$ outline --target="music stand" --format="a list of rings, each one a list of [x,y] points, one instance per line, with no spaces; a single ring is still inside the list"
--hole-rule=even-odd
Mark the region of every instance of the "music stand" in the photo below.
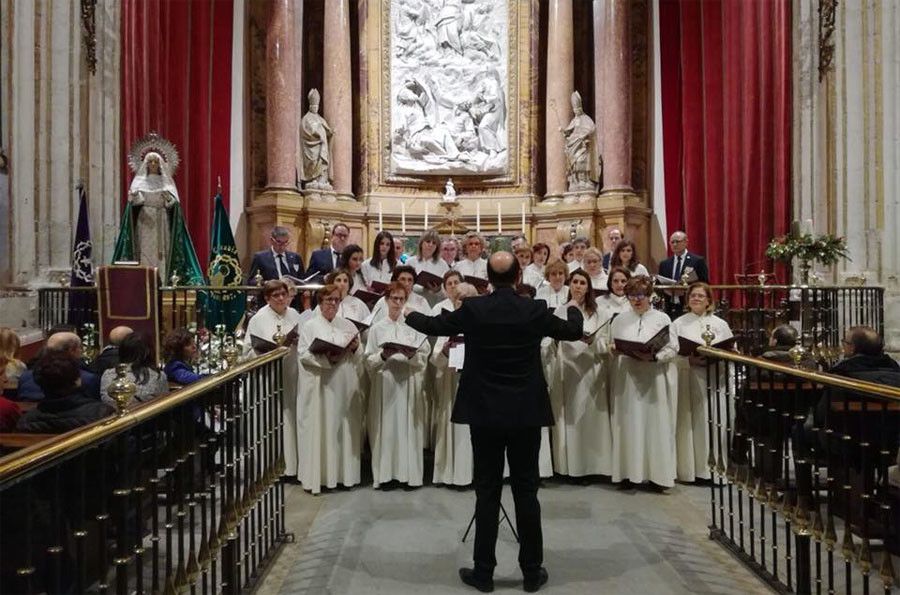
[[[500,521],[505,519],[510,528],[517,543],[519,543],[519,539],[516,530],[509,517],[503,505],[501,500],[499,504],[502,515]],[[472,517],[462,538],[461,542],[464,544],[475,520],[475,515],[474,511]]]

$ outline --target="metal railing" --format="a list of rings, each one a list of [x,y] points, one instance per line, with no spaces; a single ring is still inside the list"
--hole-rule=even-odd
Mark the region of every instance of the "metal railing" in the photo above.
[[[282,430],[281,360],[287,350],[282,348],[127,411],[0,458],[0,538],[4,542],[0,559],[0,593],[70,592],[128,593],[163,592],[237,593],[252,586],[285,538]]]
[[[810,371],[703,346],[697,351],[707,358],[708,435],[710,446],[708,464],[713,476],[710,492],[710,534],[779,592],[816,593],[869,593],[876,575],[885,594],[893,589],[900,519],[900,490],[889,482],[889,469],[896,464],[900,419],[900,388]]]

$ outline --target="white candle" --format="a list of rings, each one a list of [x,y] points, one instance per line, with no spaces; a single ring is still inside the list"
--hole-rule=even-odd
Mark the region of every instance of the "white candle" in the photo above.
[[[429,223],[428,219],[429,215],[429,203],[425,200],[424,207],[425,205],[424,222],[424,229],[426,232],[429,228]]]
[[[379,200],[378,211],[379,232],[383,231],[383,203]]]
[[[521,205],[521,232],[524,236],[526,232],[526,212],[525,205],[524,201]]]
[[[502,207],[500,201],[497,204],[497,222],[498,232],[497,230],[498,235],[502,235]]]
[[[406,218],[405,203],[401,202],[401,233],[404,234],[406,233]]]
[[[480,233],[481,232],[480,221],[480,202],[476,202],[476,233]]]

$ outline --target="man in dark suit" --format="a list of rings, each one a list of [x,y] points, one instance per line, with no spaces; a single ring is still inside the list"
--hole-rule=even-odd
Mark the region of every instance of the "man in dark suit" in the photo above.
[[[520,539],[519,564],[524,576],[524,589],[529,592],[537,591],[549,578],[543,566],[542,533],[538,498],[541,427],[554,424],[540,353],[542,337],[576,341],[583,336],[583,319],[577,307],[569,307],[567,322],[555,316],[542,303],[515,295],[514,287],[521,275],[516,257],[507,252],[496,252],[489,258],[488,277],[495,290],[492,294],[465,299],[459,309],[432,318],[412,311],[405,319],[408,325],[427,335],[450,336],[464,333],[466,343],[464,364],[452,416],[452,422],[470,425],[474,464],[474,483],[476,494],[474,568],[461,568],[459,573],[463,582],[484,592],[493,591],[493,575],[505,452],[510,468],[510,480],[516,508],[516,521]]]
[[[304,269],[302,258],[295,252],[287,251],[291,240],[289,231],[286,227],[277,226],[272,229],[270,240],[270,249],[255,253],[252,260],[246,281],[247,285],[255,285],[255,275],[260,273],[264,281],[275,279],[281,279],[284,275],[288,275],[299,278],[304,276]]]
[[[680,282],[684,278],[690,283],[700,281],[709,283],[709,275],[707,265],[704,258],[699,255],[691,253],[687,250],[687,237],[684,231],[679,230],[671,234],[669,242],[673,255],[660,263],[658,270],[659,275]],[[673,319],[683,314],[686,299],[679,290],[675,290],[671,293],[665,293],[665,311]]]
[[[619,241],[621,241],[623,236],[621,230],[616,227],[610,228],[607,233],[607,238],[610,251],[603,254],[602,266],[604,270],[609,270],[612,255]]]
[[[117,326],[111,330],[108,336],[108,342],[97,357],[89,364],[88,369],[100,378],[107,369],[115,368],[119,361],[119,355],[118,350],[121,343],[127,336],[133,333],[132,328],[125,326]]]
[[[307,277],[317,272],[317,279],[321,280],[331,271],[337,268],[342,252],[347,245],[350,231],[348,226],[343,223],[336,223],[331,230],[330,247],[316,250],[311,254],[309,266],[306,272]]]

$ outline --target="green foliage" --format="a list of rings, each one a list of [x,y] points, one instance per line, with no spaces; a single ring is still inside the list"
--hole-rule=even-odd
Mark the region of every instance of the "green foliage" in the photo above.
[[[799,237],[791,236],[783,236],[772,239],[767,247],[765,255],[770,258],[788,263],[795,257],[811,262],[817,262],[823,265],[833,265],[843,258],[850,260],[845,238],[827,234],[816,236],[805,234]]]

